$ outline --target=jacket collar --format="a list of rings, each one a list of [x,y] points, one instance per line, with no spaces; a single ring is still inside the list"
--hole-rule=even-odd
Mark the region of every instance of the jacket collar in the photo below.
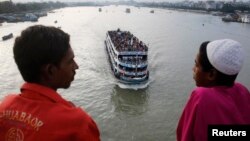
[[[67,105],[71,105],[70,103],[62,98],[59,93],[58,93],[54,90],[48,87],[34,83],[29,83],[27,82],[23,84],[21,88],[21,95],[25,97],[33,98],[38,99],[47,99],[53,102],[58,103],[62,103]]]

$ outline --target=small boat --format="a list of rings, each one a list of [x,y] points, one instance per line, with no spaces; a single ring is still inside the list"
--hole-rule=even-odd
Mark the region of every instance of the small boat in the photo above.
[[[246,23],[250,23],[250,15],[243,15],[241,18],[241,22]]]
[[[154,10],[151,10],[150,13],[154,13]]]
[[[124,12],[129,13],[131,12],[130,8],[126,8],[126,11]]]
[[[102,12],[102,8],[99,8],[99,12]]]
[[[2,39],[3,41],[13,38],[13,34],[11,32],[10,34],[3,36]]]
[[[114,75],[121,83],[128,84],[145,84],[149,78],[148,63],[148,46],[146,45],[136,37],[128,31],[122,31],[120,29],[112,31],[107,31],[106,36],[105,44],[111,67],[112,70]]]

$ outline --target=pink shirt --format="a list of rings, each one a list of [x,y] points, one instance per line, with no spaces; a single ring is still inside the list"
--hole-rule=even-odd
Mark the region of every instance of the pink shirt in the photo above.
[[[198,87],[195,89],[193,91],[190,98],[185,107],[179,122],[177,129],[177,141],[207,141],[207,131],[208,125],[213,124],[250,124],[250,95],[249,91],[245,87],[238,83],[235,83],[235,85],[229,88],[224,86],[219,86],[210,88]]]

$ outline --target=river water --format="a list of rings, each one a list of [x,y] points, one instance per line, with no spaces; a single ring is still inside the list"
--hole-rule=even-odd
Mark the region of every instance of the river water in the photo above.
[[[4,23],[0,28],[0,37],[13,32],[15,37],[19,35],[22,30],[31,25],[40,24],[59,27],[63,30],[71,35],[71,44],[76,56],[76,60],[80,67],[70,88],[65,90],[59,90],[63,97],[74,102],[77,105],[85,109],[95,120],[101,132],[101,139],[104,141],[172,141],[176,140],[175,134],[176,126],[182,110],[195,84],[192,78],[192,68],[194,64],[194,59],[200,44],[204,41],[225,38],[229,38],[237,40],[244,46],[246,54],[246,58],[244,66],[236,80],[244,84],[250,89],[250,77],[249,73],[250,67],[250,24],[234,23],[226,23],[222,21],[220,17],[204,14],[176,11],[164,9],[154,9],[155,13],[150,13],[151,8],[145,8],[129,7],[132,13],[125,13],[125,9],[129,6],[108,6],[102,8],[102,12],[98,12],[98,7],[80,7],[59,9],[45,17],[40,18],[38,22],[34,23],[30,22],[16,23]],[[147,86],[139,87],[129,87],[119,84],[113,76],[109,65],[108,58],[104,45],[105,34],[109,30],[115,30],[118,28],[124,30],[128,30],[144,42],[149,45],[149,63],[150,79]],[[6,41],[0,41],[0,100],[9,93],[18,93],[23,81],[18,71],[13,59],[12,47],[14,42],[14,38]]]

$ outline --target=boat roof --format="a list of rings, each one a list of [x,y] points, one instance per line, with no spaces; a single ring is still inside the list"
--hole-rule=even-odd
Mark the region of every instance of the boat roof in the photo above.
[[[112,42],[115,47],[116,50],[121,53],[124,52],[126,52],[126,55],[129,52],[133,54],[138,54],[138,52],[141,52],[141,54],[145,54],[148,50],[148,46],[144,43],[138,39],[138,38],[128,31],[122,31],[118,28],[119,29],[115,30],[108,31],[108,34],[111,39]]]

